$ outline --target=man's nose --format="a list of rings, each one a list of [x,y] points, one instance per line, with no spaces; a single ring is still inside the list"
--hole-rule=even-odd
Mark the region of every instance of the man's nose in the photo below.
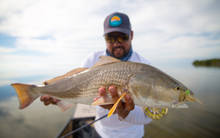
[[[116,40],[113,44],[114,47],[116,47],[122,44],[117,41],[119,40]]]

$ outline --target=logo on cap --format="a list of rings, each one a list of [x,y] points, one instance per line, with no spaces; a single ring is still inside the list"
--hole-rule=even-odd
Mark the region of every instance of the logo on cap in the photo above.
[[[115,15],[111,17],[109,21],[110,26],[115,27],[119,26],[120,24],[121,26],[122,21],[121,17],[117,15]]]

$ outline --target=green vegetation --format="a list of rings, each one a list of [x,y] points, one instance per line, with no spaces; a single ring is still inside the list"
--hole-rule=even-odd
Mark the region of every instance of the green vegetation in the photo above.
[[[193,62],[193,65],[197,67],[201,66],[210,67],[219,67],[220,69],[220,59],[210,59],[206,60],[197,60]]]

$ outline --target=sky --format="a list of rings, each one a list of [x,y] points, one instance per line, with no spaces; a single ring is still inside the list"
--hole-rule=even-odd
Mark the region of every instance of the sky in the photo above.
[[[78,1],[68,0],[19,0],[19,2],[15,0],[0,0],[0,86],[6,85],[25,77],[34,76],[54,76],[62,74],[72,69],[80,66],[83,61],[90,53],[105,49],[105,42],[103,38],[103,23],[106,16],[115,11],[126,13],[130,18],[134,34],[134,38],[132,44],[134,50],[138,52],[147,59],[154,65],[168,65],[174,63],[191,62],[197,59],[220,58],[220,20],[219,16],[220,10],[220,2],[217,0],[183,0],[179,1],[173,0],[120,0],[122,1],[114,0],[82,0]]]

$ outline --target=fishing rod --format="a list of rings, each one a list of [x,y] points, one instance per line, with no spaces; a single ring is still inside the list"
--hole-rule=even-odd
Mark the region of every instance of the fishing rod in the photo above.
[[[93,121],[78,128],[72,131],[61,137],[59,138],[64,138],[71,135],[72,134],[73,134],[88,126],[91,125],[97,121],[98,121],[105,118],[105,116],[106,118],[108,114],[105,115]]]

